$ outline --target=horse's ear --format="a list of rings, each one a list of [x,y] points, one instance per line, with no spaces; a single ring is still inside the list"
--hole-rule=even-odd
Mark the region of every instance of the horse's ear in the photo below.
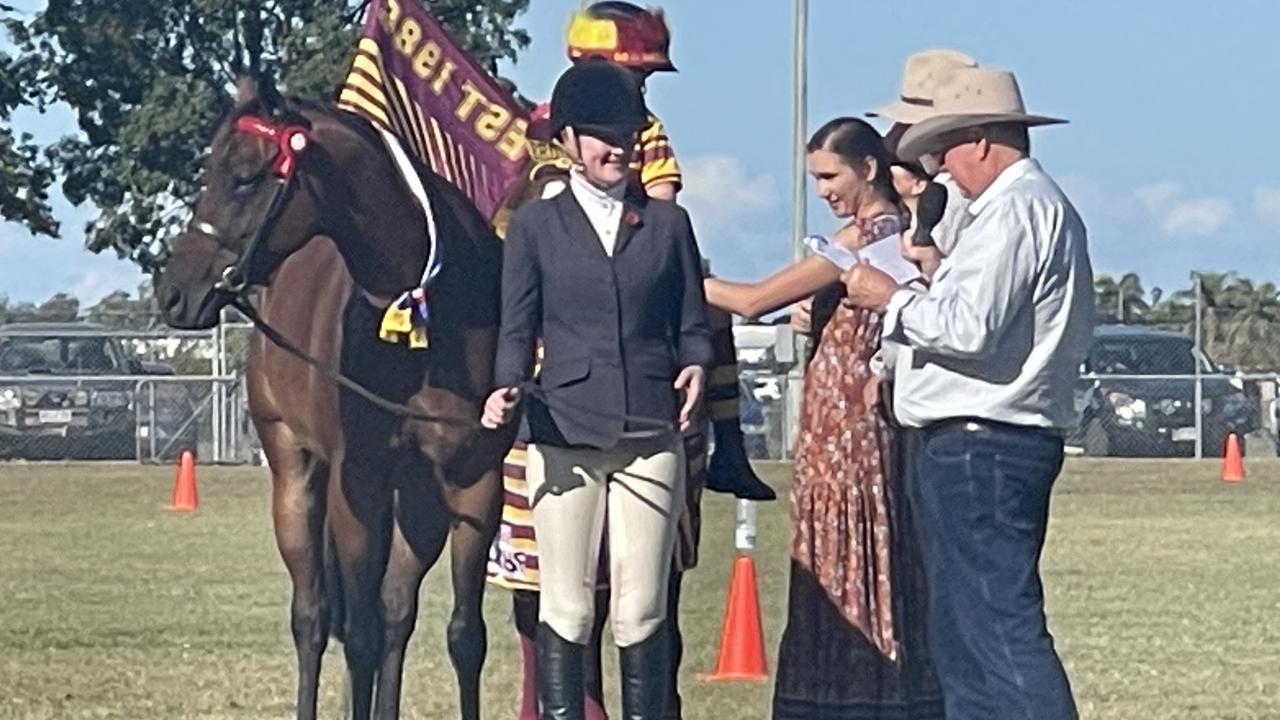
[[[236,106],[243,109],[255,103],[259,104],[264,111],[270,114],[274,114],[283,107],[283,100],[271,78],[264,74],[253,75],[247,74],[239,77],[236,82],[237,91]]]
[[[259,84],[256,78],[246,75],[241,75],[236,82],[236,105],[240,107],[245,107],[255,100],[259,98]]]
[[[280,116],[286,109],[287,104],[277,88],[272,77],[264,74],[258,78],[258,96],[264,110],[272,116]]]

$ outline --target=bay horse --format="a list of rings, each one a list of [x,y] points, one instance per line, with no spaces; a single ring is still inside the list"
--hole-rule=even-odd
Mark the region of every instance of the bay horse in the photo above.
[[[484,431],[477,422],[490,385],[500,311],[501,243],[469,200],[449,182],[420,166],[443,253],[443,268],[430,285],[430,347],[422,351],[384,342],[376,336],[381,313],[402,291],[418,285],[430,249],[424,214],[400,175],[382,138],[365,120],[333,106],[281,98],[268,88],[244,82],[234,109],[217,125],[191,224],[175,241],[154,283],[158,303],[168,324],[178,328],[209,328],[246,287],[260,286],[257,316],[288,342],[384,400],[380,404],[333,382],[332,372],[304,362],[257,332],[249,351],[247,374],[250,410],[270,465],[273,485],[272,516],[278,547],[292,580],[291,627],[298,659],[298,719],[315,718],[321,659],[331,632],[344,642],[351,718],[398,718],[405,647],[415,626],[421,580],[450,541],[453,602],[446,643],[459,683],[461,718],[479,719],[480,672],[488,649],[482,607],[486,559],[500,513],[502,457],[512,443],[514,430]]]

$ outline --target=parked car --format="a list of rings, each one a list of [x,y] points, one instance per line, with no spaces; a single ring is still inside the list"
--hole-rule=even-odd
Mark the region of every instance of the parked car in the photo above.
[[[1124,325],[1104,325],[1097,328],[1075,397],[1081,421],[1069,442],[1080,445],[1087,456],[1118,455],[1183,456],[1193,455],[1197,433],[1195,411],[1195,375],[1198,363],[1202,377],[1201,410],[1204,455],[1222,455],[1226,436],[1233,431],[1243,437],[1258,427],[1258,408],[1228,372],[1195,349],[1192,339],[1182,334],[1144,327]]]
[[[152,435],[175,454],[185,447],[195,447],[195,423],[185,423],[195,407],[185,388],[173,385],[145,387],[139,381],[151,376],[174,375],[171,367],[143,362],[128,354],[118,338],[107,328],[86,323],[29,323],[0,326],[0,457],[35,459],[137,459],[140,440],[149,448]]]

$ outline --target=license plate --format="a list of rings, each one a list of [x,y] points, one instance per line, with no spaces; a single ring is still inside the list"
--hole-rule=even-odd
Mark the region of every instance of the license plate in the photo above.
[[[40,410],[38,413],[38,421],[42,424],[66,424],[72,421],[72,410]]]
[[[1177,428],[1172,431],[1171,436],[1171,440],[1175,442],[1194,442],[1197,436],[1195,427],[1190,427],[1188,428]]]

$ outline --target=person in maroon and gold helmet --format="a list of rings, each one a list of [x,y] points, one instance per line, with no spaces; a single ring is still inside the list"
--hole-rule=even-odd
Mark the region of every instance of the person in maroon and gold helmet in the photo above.
[[[664,718],[680,718],[680,702],[675,673],[683,650],[676,615],[682,571],[696,565],[700,520],[700,498],[703,487],[753,500],[773,500],[774,492],[755,475],[747,459],[738,418],[738,375],[729,314],[709,308],[708,324],[712,328],[716,363],[707,383],[705,411],[715,433],[715,454],[710,456],[706,422],[685,438],[688,473],[686,511],[680,520],[678,548],[668,600],[670,622],[665,631],[671,636],[673,659],[669,698]],[[519,445],[508,455],[504,469],[505,499],[501,531],[495,541],[489,567],[489,582],[514,591],[516,628],[521,636],[524,673],[520,720],[536,719],[540,707],[534,692],[536,667],[532,641],[538,618],[539,560],[526,493],[525,448]],[[630,3],[607,1],[587,6],[572,15],[567,33],[567,55],[575,63],[599,57],[627,68],[642,91],[652,73],[676,71],[670,57],[670,33],[661,9],[646,10]],[[634,179],[650,198],[673,201],[682,184],[681,170],[662,122],[650,112],[648,124],[640,134],[632,162]],[[550,197],[564,190],[572,162],[550,133],[549,104],[532,109],[528,134],[533,161],[527,192],[533,197]],[[604,611],[588,648],[584,672],[587,720],[603,717],[599,643]]]
[[[661,8],[645,9],[628,2],[607,0],[595,3],[573,14],[567,33],[567,52],[569,59],[575,63],[590,58],[602,58],[630,69],[643,91],[649,77],[656,72],[676,72],[670,57],[671,35]],[[632,163],[640,183],[650,197],[672,201],[681,187],[681,172],[669,139],[660,120],[650,112],[648,125],[641,134]]]

